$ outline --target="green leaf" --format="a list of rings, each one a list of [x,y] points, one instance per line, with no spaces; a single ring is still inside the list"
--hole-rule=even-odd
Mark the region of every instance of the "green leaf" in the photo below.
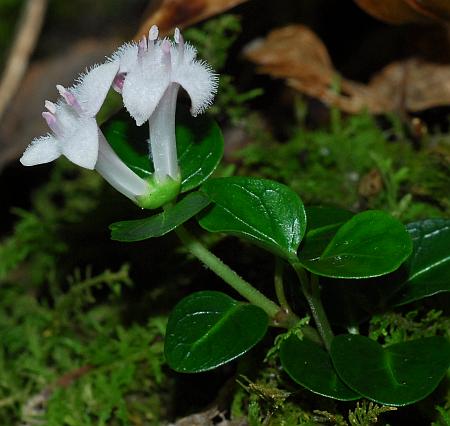
[[[334,230],[334,234],[339,227],[353,217],[354,213],[344,209],[331,207],[309,206],[305,208],[307,219],[307,234],[314,235],[323,233]]]
[[[148,126],[136,126],[135,124],[126,112],[120,112],[102,126],[102,130],[108,142],[116,153],[127,166],[142,178],[149,178],[153,172],[153,165],[149,157],[148,150],[148,141],[149,135]]]
[[[365,278],[379,276],[396,270],[410,254],[412,249],[412,241],[404,226],[396,219],[382,211],[365,211],[354,216],[340,227],[330,241],[324,238],[324,232],[316,232],[306,238],[300,249],[299,258],[301,264],[307,269],[316,274],[336,278]]]
[[[220,162],[223,155],[224,148],[223,137],[220,129],[216,122],[206,115],[199,116],[194,118],[187,112],[181,111],[177,116],[176,134],[178,158],[182,177],[181,192],[186,192],[198,186],[208,179],[217,167]]]
[[[301,249],[301,256],[308,259],[312,259],[320,256],[326,246],[334,236],[340,227],[354,216],[354,213],[339,208],[325,207],[306,207],[307,226],[305,238],[304,238]]]
[[[225,294],[214,291],[202,291],[194,293],[180,301],[170,314],[166,332],[165,353],[168,364],[175,370],[179,372],[200,372],[215,368],[240,356],[249,350],[264,337],[268,326],[268,318],[265,312],[256,306],[245,303],[238,302]]]
[[[291,336],[282,343],[280,350],[280,358],[283,368],[293,380],[311,391],[320,395],[343,401],[348,401],[360,398],[361,396],[348,387],[336,374],[329,355],[324,348],[306,339],[301,340],[296,336]]]
[[[335,368],[342,380],[351,388],[365,397],[375,402],[387,405],[400,406],[414,403],[426,397],[434,390],[445,375],[450,363],[450,343],[443,337],[431,337],[395,344],[384,348],[376,342],[366,337],[359,335],[341,335],[334,338],[331,345],[330,355]]]
[[[211,175],[218,165],[223,155],[224,145],[220,128],[214,120],[206,115],[193,118],[185,108],[178,108],[176,122],[176,133],[178,160],[182,177],[181,192],[187,192],[200,185]],[[132,119],[127,115],[120,113],[105,124],[102,128],[106,138],[114,150],[130,169],[143,178],[149,178],[153,172],[153,166],[148,153],[148,141],[149,135],[148,126],[137,127]]]
[[[302,202],[296,193],[286,186],[270,180],[245,177],[230,177],[210,180],[203,185],[201,189],[214,203],[211,209],[202,214],[199,223],[205,229],[211,232],[224,232],[245,238],[280,256],[287,258],[295,256],[299,245],[303,237],[306,226],[306,217],[304,207]]]
[[[111,239],[126,242],[139,241],[154,237],[158,237],[166,234],[185,222],[194,216],[207,206],[210,202],[208,198],[203,194],[199,192],[195,192],[189,194],[176,204],[172,208],[161,213],[144,219],[117,222],[110,225],[111,233]]]
[[[416,222],[406,225],[413,241],[413,250],[412,254],[405,264],[405,268],[407,272],[407,277],[394,301],[395,305],[403,305],[442,292],[446,292],[450,291],[450,219],[428,219]]]

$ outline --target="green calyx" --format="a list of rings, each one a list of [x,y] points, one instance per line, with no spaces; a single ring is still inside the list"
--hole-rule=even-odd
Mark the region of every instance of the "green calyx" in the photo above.
[[[179,195],[181,184],[181,177],[175,180],[170,177],[166,177],[164,180],[160,181],[153,176],[147,180],[149,186],[149,190],[147,194],[136,197],[136,202],[141,208],[150,209],[156,209],[174,200]]]

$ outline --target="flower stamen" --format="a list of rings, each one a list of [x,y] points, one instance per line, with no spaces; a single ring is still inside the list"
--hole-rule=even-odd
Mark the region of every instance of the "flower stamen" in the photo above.
[[[156,25],[152,25],[152,26],[149,31],[148,39],[153,42],[153,46],[154,44],[154,42],[158,39],[159,31],[158,27]]]
[[[55,114],[56,112],[56,106],[53,102],[46,100],[45,99],[45,104],[44,102],[45,107],[50,113]]]
[[[64,99],[68,105],[72,107],[78,114],[82,111],[81,107],[76,98],[75,95],[61,85],[56,85],[56,87],[59,93]]]
[[[61,134],[61,130],[57,122],[56,116],[53,113],[45,111],[43,113],[42,111],[42,116],[46,122],[48,126],[55,134],[55,135],[59,135]]]

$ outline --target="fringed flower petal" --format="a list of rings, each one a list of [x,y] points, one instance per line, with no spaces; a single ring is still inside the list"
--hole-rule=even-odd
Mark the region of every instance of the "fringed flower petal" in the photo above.
[[[77,128],[70,135],[66,135],[61,148],[62,154],[66,156],[70,161],[80,166],[91,170],[95,168],[98,156],[98,146],[99,130],[96,122],[94,118],[86,117],[80,117],[77,123]]]
[[[195,116],[205,111],[212,104],[218,85],[218,77],[213,71],[208,64],[194,60],[190,62],[185,62],[181,65],[172,71],[172,81],[181,85],[187,92],[191,100],[191,114]]]
[[[72,90],[76,97],[84,114],[90,117],[95,117],[103,104],[108,92],[119,69],[119,62],[107,62],[103,64],[95,66],[84,75],[79,78],[79,82]]]
[[[154,61],[151,66],[146,66],[138,65],[128,73],[125,79],[122,90],[123,103],[130,114],[135,120],[137,125],[139,126],[146,122],[153,113],[170,82],[170,75],[166,67],[163,63]],[[148,65],[151,61],[146,61]]]
[[[56,159],[61,155],[61,151],[58,143],[55,137],[49,134],[38,138],[35,138],[27,148],[20,159],[20,162],[25,166],[30,166],[47,163],[52,161]]]
[[[111,61],[119,64],[119,73],[128,73],[132,69],[133,69],[137,62],[138,54],[138,46],[134,43],[126,43],[118,48],[116,52],[115,51],[111,57]]]

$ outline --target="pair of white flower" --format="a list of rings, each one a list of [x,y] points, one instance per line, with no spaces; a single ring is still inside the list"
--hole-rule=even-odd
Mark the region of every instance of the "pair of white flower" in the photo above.
[[[95,67],[80,77],[77,84],[68,89],[57,85],[61,97],[56,104],[49,101],[45,102],[46,111],[42,114],[52,132],[32,141],[20,159],[22,164],[28,166],[50,162],[62,155],[81,167],[97,170],[112,186],[142,207],[155,208],[174,197],[178,192],[181,179],[178,167],[175,134],[175,117],[177,94],[181,85],[191,98],[191,113],[195,116],[205,110],[211,103],[217,90],[218,78],[209,65],[196,59],[196,49],[184,41],[179,30],[175,30],[174,41],[158,38],[158,28],[154,25],[150,30],[148,39],[144,36],[140,43],[128,43],[119,48],[108,61]],[[95,117],[102,105],[111,87],[121,93],[124,105],[139,126],[149,121],[150,149],[155,172],[151,180],[142,179],[126,166],[109,145],[97,124]]]

